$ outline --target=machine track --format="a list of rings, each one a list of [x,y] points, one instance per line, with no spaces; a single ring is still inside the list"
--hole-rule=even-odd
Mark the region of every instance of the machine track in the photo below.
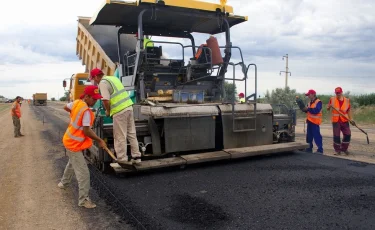
[[[301,153],[279,155],[256,157],[229,163],[216,163],[190,167],[185,170],[166,169],[161,172],[148,172],[122,178],[111,174],[102,174],[93,167],[89,166],[92,177],[92,186],[103,200],[111,206],[113,211],[122,217],[124,221],[139,229],[285,229],[375,229],[375,196],[373,192],[375,188],[375,165],[317,155]],[[58,140],[53,144],[57,144],[66,128],[67,122],[61,118],[64,113],[48,107],[34,107],[37,117],[43,116],[47,125],[51,125],[46,135],[48,140]],[[65,167],[65,161],[56,162],[56,167]]]

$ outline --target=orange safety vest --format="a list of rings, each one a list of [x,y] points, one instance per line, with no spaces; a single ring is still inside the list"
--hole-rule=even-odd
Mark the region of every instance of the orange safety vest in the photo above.
[[[307,120],[308,120],[314,124],[319,125],[322,123],[322,111],[321,111],[317,114],[313,114],[308,111],[307,114]],[[308,104],[309,108],[316,108],[317,103],[321,101],[318,99],[317,98],[314,102],[314,103],[309,102]]]
[[[344,97],[343,100],[344,100],[342,105],[340,109],[339,106],[340,108],[339,100],[336,98],[338,97],[331,97],[331,103],[333,102],[332,106],[338,110],[345,115],[348,116],[348,111],[350,104],[350,103],[349,99]],[[332,114],[331,121],[334,123],[339,122],[337,121],[341,120],[341,122],[348,122],[348,119],[339,114],[336,110],[332,109],[331,110]]]
[[[90,126],[92,126],[95,118],[93,112],[89,108],[85,102],[79,99],[73,102],[73,104],[70,115],[71,119],[68,127],[64,135],[63,139],[63,143],[65,147],[69,150],[74,152],[78,152],[91,147],[92,145],[92,139],[84,135],[83,127],[82,123],[83,119],[83,115],[85,111],[90,111],[91,118],[91,122]]]
[[[19,119],[21,116],[21,109],[20,105],[16,100],[13,104],[11,111],[11,115],[13,116],[17,116]],[[16,108],[15,111],[13,111],[13,106],[17,107]]]

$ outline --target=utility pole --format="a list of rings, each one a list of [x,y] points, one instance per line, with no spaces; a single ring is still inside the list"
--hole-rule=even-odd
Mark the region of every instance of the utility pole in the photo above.
[[[288,73],[290,77],[291,76],[291,72],[289,72],[288,63],[288,54],[285,55],[287,56],[283,56],[282,60],[284,60],[285,57],[286,60],[286,69],[285,71],[280,71],[280,76],[282,72],[286,73],[285,74],[285,88],[287,88],[288,84]]]

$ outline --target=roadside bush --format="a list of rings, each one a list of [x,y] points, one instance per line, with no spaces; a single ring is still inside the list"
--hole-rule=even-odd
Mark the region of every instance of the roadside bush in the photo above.
[[[371,93],[373,94],[362,95],[356,96],[355,101],[356,102],[357,102],[359,106],[362,106],[375,105],[375,93]]]
[[[271,94],[268,90],[266,93],[265,97],[263,98],[264,102],[272,104],[284,104],[289,108],[295,108],[296,106],[295,102],[296,100],[296,96],[298,96],[303,99],[302,95],[298,93],[297,93],[295,89],[291,89],[288,87],[284,88],[277,88],[273,90],[272,90]]]

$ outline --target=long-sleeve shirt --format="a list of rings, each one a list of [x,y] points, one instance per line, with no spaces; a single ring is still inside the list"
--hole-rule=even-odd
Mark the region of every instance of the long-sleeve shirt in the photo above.
[[[316,105],[316,107],[314,108],[310,108],[310,107],[306,110],[312,114],[317,114],[321,112],[322,108],[322,103],[320,100]],[[314,103],[317,98],[315,98],[310,104]]]

